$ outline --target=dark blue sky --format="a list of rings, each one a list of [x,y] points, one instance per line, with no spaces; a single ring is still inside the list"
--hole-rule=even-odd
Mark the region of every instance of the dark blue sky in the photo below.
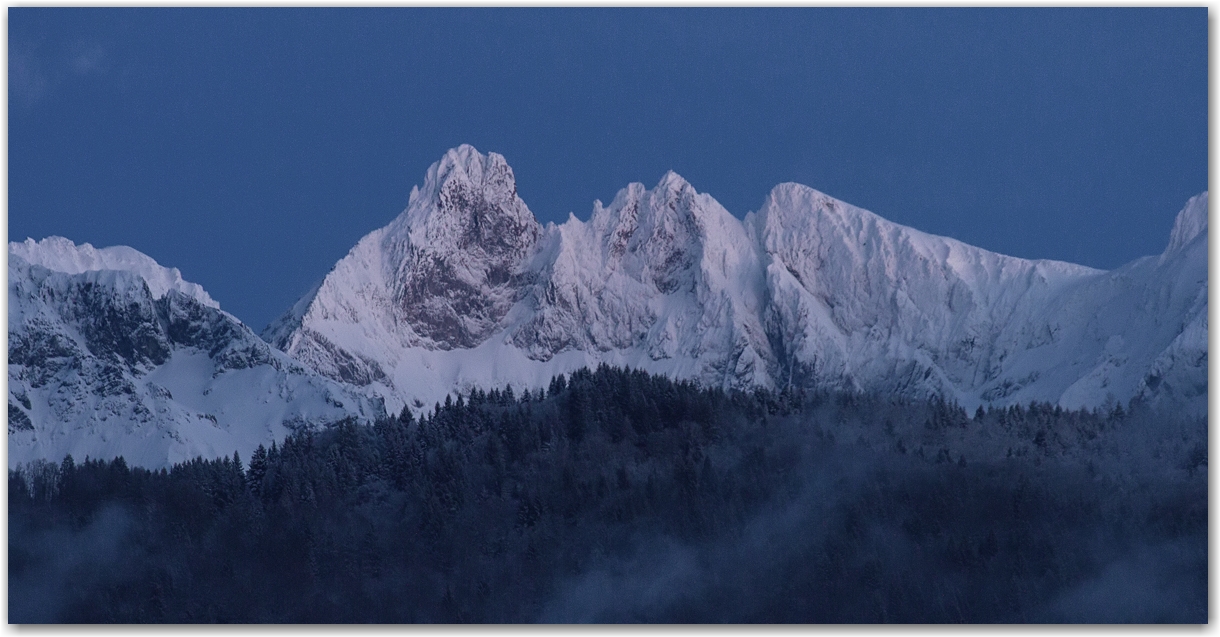
[[[1019,257],[1064,259],[1106,269],[1164,249],[1174,215],[1189,197],[1207,189],[1207,9],[827,9],[737,10],[305,9],[9,9],[9,240],[57,234],[99,246],[129,244],[205,286],[222,305],[258,330],[287,307],[365,234],[397,216],[429,165],[460,142],[505,155],[517,175],[520,194],[542,222],[589,216],[594,198],[607,201],[631,180],[651,186],[670,168],[741,217],[781,181],[801,182],[901,223]]]

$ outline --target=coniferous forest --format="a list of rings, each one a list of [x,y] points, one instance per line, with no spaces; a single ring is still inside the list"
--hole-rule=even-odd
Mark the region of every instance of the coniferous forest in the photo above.
[[[122,458],[34,462],[9,473],[9,622],[72,622],[1207,622],[1207,419],[1160,414],[1139,403],[1078,412],[1040,404],[968,412],[941,401],[913,402],[860,394],[716,391],[640,372],[603,367],[554,378],[545,392],[515,394],[508,388],[454,397],[416,419],[407,413],[367,426],[348,421],[294,435],[247,458],[199,459],[156,472],[127,465]]]

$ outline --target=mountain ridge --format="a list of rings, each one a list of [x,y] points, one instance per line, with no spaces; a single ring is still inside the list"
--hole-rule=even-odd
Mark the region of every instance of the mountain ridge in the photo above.
[[[742,220],[670,170],[650,189],[632,182],[606,204],[596,201],[590,219],[540,225],[517,194],[512,170],[502,156],[463,145],[432,166],[401,215],[365,236],[259,338],[194,283],[130,247],[96,248],[60,237],[9,243],[9,465],[40,457],[124,455],[130,462],[155,467],[201,455],[247,454],[293,430],[353,416],[365,422],[406,408],[419,413],[453,393],[511,385],[517,390],[546,388],[554,376],[605,363],[721,388],[804,388],[875,392],[907,398],[942,397],[966,407],[1047,402],[1069,407],[1106,407],[1137,399],[1192,413],[1205,413],[1207,394],[1207,192],[1190,199],[1177,217],[1165,250],[1107,272],[1064,262],[1013,258],[897,224],[798,183],[779,184]]]
[[[284,437],[289,431],[351,417],[368,423],[385,412],[380,400],[323,377],[268,345],[241,322],[222,310],[197,286],[164,276],[172,271],[130,248],[99,250],[58,237],[9,246],[9,466],[36,459],[124,457],[129,463],[155,468],[205,455],[209,458],[238,452],[247,459],[257,446]],[[51,268],[24,259],[27,253]],[[181,285],[163,286],[168,279]]]
[[[759,210],[739,219],[671,170],[651,190],[636,182],[620,190],[608,206],[596,201],[590,219],[541,226],[517,196],[512,170],[502,156],[462,145],[431,167],[403,213],[359,242],[318,287],[329,295],[303,300],[263,332],[268,340],[328,375],[369,386],[391,405],[430,404],[453,390],[464,391],[478,384],[543,386],[553,374],[605,361],[724,387],[795,385],[947,396],[965,405],[1034,400],[1099,404],[1127,399],[1099,385],[1088,395],[1068,376],[1039,381],[1039,369],[1017,372],[1010,362],[1055,340],[1055,326],[1037,314],[1065,315],[1057,305],[1069,289],[1102,281],[1107,272],[1061,261],[1019,259],[905,227],[797,183],[773,187]],[[1206,192],[1180,213],[1165,255],[1206,233]],[[500,227],[488,253],[486,239],[469,241],[473,228]],[[457,282],[409,296],[419,278]],[[1099,365],[1058,356],[1055,365]],[[1095,359],[1095,350],[1068,353]],[[1152,363],[1146,351],[1136,365]]]

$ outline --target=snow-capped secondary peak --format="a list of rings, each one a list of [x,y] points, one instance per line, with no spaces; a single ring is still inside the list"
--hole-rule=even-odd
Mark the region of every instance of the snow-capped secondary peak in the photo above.
[[[693,190],[693,186],[684,178],[673,170],[668,170],[659,181],[654,190],[658,190],[674,192],[680,192],[689,189]]]
[[[1165,251],[1165,256],[1175,253],[1201,235],[1206,236],[1208,227],[1208,192],[1204,192],[1190,199],[1182,210],[1177,215],[1171,234],[1169,243]]]
[[[808,186],[792,182],[785,182],[775,186],[768,195],[759,211],[757,221],[761,227],[769,227],[781,232],[789,230],[814,233],[808,238],[817,242],[821,233],[832,232],[864,248],[870,235],[896,237],[918,236],[938,240],[953,240],[928,234],[890,221],[876,214],[849,204]]]
[[[381,401],[320,375],[268,345],[235,318],[219,309],[200,287],[182,281],[176,269],[163,268],[149,257],[127,247],[96,249],[57,237],[39,242],[11,243],[9,261],[9,465],[40,458],[58,461],[69,453],[78,459],[123,456],[133,464],[156,468],[202,455],[213,458],[238,451],[247,458],[258,444],[269,444],[295,428],[333,422],[350,416],[367,421],[384,413]]]
[[[177,268],[167,268],[160,265],[152,258],[132,248],[125,246],[115,246],[98,249],[88,243],[78,244],[61,236],[52,236],[38,241],[28,238],[23,242],[9,242],[9,252],[22,258],[28,263],[66,274],[78,274],[91,271],[120,270],[134,273],[145,281],[154,298],[164,297],[171,289],[193,298],[208,307],[219,308],[219,304],[198,284],[185,281]]]
[[[622,189],[607,208],[596,202],[590,221],[590,228],[607,251],[606,257],[615,262],[628,252],[634,253],[642,251],[645,255],[639,267],[660,266],[670,269],[680,261],[689,267],[694,251],[704,242],[703,231],[696,218],[719,212],[732,217],[707,195],[701,195],[687,182],[671,170],[649,191],[641,183],[633,183]]]

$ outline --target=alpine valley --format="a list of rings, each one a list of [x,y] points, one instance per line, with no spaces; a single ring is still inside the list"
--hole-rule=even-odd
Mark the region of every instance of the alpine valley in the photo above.
[[[608,206],[596,201],[590,219],[541,226],[517,194],[513,172],[502,156],[463,145],[432,166],[399,217],[364,237],[324,278],[259,336],[213,301],[203,289],[129,247],[97,249],[58,237],[9,244],[9,462],[123,455],[129,463],[159,468],[194,456],[248,455],[291,431],[351,416],[362,423],[405,408],[418,413],[451,395],[510,385],[517,391],[545,389],[553,376],[605,363],[726,389],[832,389],[919,398],[939,396],[967,408],[1048,402],[1068,407],[1111,407],[1134,399],[1191,414],[1205,414],[1207,398],[1207,192],[1192,198],[1179,213],[1165,251],[1106,272],[1068,263],[1005,256],[902,226],[800,184],[776,185],[757,211],[739,219],[671,171],[653,189],[630,183]]]

